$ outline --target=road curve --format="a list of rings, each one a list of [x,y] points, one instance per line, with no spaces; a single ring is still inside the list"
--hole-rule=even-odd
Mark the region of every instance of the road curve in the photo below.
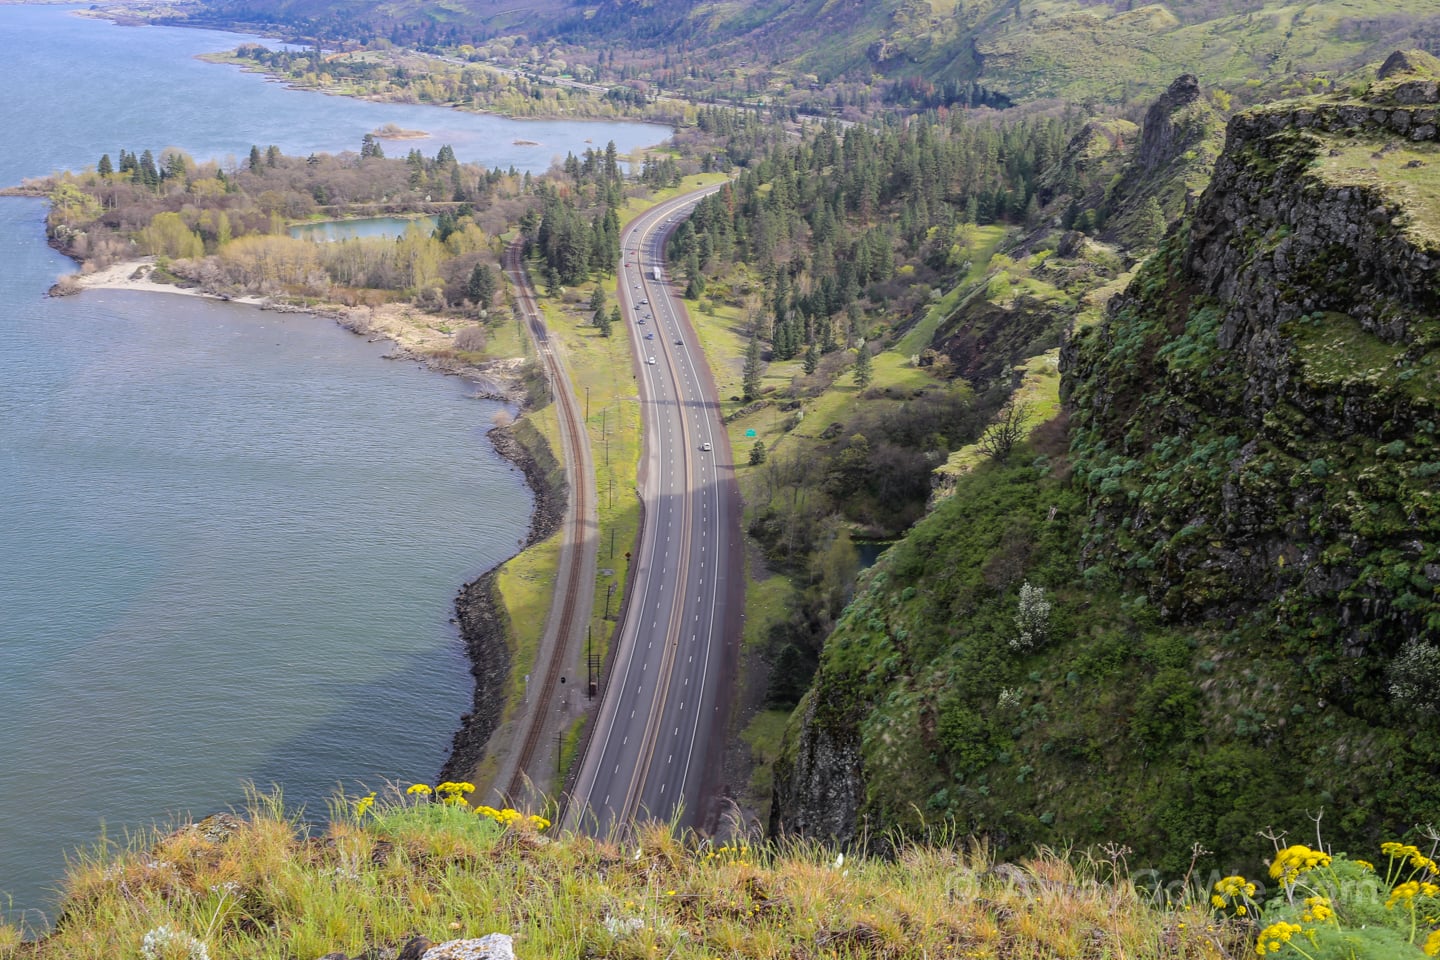
[[[664,281],[663,242],[675,223],[718,184],[659,205],[636,220],[622,235],[623,264],[618,282],[621,310],[632,332],[646,441],[639,477],[645,518],[629,581],[629,593],[596,718],[588,734],[583,758],[565,801],[564,825],[603,836],[637,818],[677,819],[684,826],[703,826],[711,818],[708,803],[716,791],[724,741],[727,698],[738,650],[743,585],[740,561],[739,500],[728,437],[721,424],[713,380],[681,301]]]

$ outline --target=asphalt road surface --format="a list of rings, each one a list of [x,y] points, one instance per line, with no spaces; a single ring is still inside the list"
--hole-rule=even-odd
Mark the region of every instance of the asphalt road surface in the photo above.
[[[728,438],[720,422],[713,383],[681,303],[654,271],[664,272],[664,237],[702,195],[697,193],[663,204],[637,220],[622,237],[621,309],[634,337],[646,442],[639,475],[645,525],[632,564],[630,591],[597,716],[565,813],[565,825],[603,835],[635,818],[678,819],[684,826],[704,825],[718,785],[728,690],[733,680],[743,594],[740,565],[738,496]]]

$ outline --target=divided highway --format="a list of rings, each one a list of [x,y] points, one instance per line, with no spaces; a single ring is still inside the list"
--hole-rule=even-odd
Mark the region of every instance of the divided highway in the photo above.
[[[564,813],[565,826],[604,835],[616,824],[638,817],[669,819],[679,810],[682,825],[703,825],[709,812],[704,807],[717,788],[725,731],[726,693],[734,676],[743,588],[740,557],[739,500],[729,442],[720,420],[713,381],[682,304],[664,281],[663,242],[675,223],[715,186],[657,206],[631,225],[622,238],[620,306],[634,337],[646,448],[639,472],[644,524],[631,571],[628,595],[599,708]]]

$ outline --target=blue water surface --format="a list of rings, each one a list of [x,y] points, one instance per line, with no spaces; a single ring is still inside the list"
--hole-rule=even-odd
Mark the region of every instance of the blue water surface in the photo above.
[[[0,199],[0,908],[40,928],[52,916],[66,856],[97,841],[176,816],[202,815],[243,802],[246,782],[282,785],[288,801],[320,815],[334,787],[434,777],[470,695],[468,666],[449,617],[459,585],[511,554],[527,528],[531,499],[518,473],[495,455],[484,435],[501,406],[473,398],[466,383],[383,357],[389,346],[353,336],[326,320],[165,294],[101,291],[48,300],[44,291],[74,265],[44,245],[42,202]],[[294,90],[193,55],[233,47],[246,38],[208,31],[118,26],[54,6],[0,6],[0,56],[8,77],[0,106],[0,184],[95,163],[101,153],[176,147],[199,159],[247,154],[251,143],[294,153],[356,149],[365,133],[387,123],[435,134],[425,152],[449,142],[462,160],[540,171],[565,152],[614,139],[622,151],[665,139],[666,128],[634,123],[520,122],[417,106],[371,104]]]

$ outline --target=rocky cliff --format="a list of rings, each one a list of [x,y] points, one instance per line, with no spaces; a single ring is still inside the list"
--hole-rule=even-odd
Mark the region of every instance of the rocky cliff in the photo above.
[[[1069,439],[975,472],[873,570],[827,645],[814,690],[794,720],[777,776],[774,828],[855,840],[855,824],[912,831],[947,820],[1016,851],[1038,842],[1125,842],[1161,868],[1181,869],[1197,841],[1223,866],[1242,864],[1257,829],[1310,830],[1304,813],[1325,810],[1326,837],[1340,844],[1398,834],[1440,814],[1440,646],[1440,517],[1436,511],[1440,406],[1440,153],[1440,73],[1424,55],[1394,56],[1367,86],[1322,98],[1274,104],[1233,117],[1210,186],[1100,323],[1066,346],[1064,384]]]
[[[1138,578],[1166,614],[1226,613],[1294,592],[1328,600],[1329,612],[1350,634],[1415,633],[1440,624],[1432,604],[1440,578],[1434,528],[1434,433],[1440,395],[1440,293],[1435,284],[1440,222],[1425,196],[1430,183],[1439,184],[1434,101],[1402,104],[1394,94],[1414,84],[1388,73],[1364,96],[1280,104],[1238,116],[1231,122],[1223,155],[1186,231],[1121,299],[1108,323],[1071,346],[1068,384],[1076,414],[1076,466],[1096,508],[1097,531],[1089,553],[1123,550]]]

